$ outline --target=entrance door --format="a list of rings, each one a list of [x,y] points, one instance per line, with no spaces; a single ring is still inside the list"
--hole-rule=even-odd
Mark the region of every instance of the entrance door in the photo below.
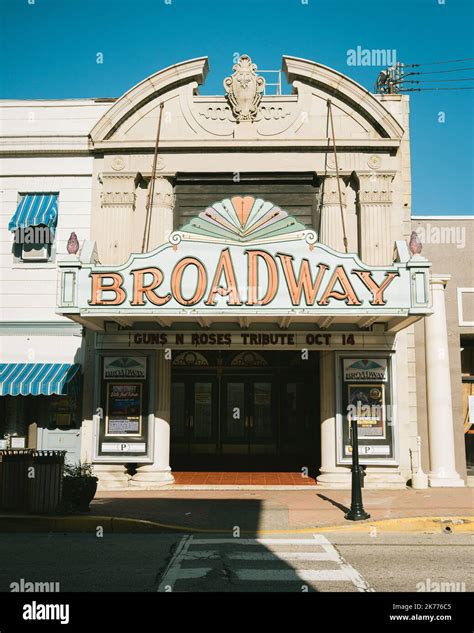
[[[277,451],[277,441],[276,437],[277,419],[276,415],[274,382],[271,377],[261,376],[246,377],[234,376],[224,378],[222,382],[221,441],[222,454],[228,454],[253,456],[264,455],[274,455]]]
[[[287,352],[229,352],[211,351],[204,353],[184,351],[173,360],[171,408],[171,465],[174,470],[275,471],[298,470],[306,467],[311,471],[318,466],[319,446],[319,381],[316,354],[308,360],[301,360],[300,355]]]
[[[306,469],[311,476],[315,476],[315,456],[319,455],[318,426],[316,422],[318,411],[319,401],[315,397],[316,389],[314,376],[306,375],[300,375],[296,373],[292,376],[283,376],[281,382],[280,396],[281,420],[281,450],[282,462],[287,465],[288,470],[295,471]]]
[[[217,442],[217,383],[215,378],[205,376],[198,378],[191,376],[184,376],[172,382],[171,403],[171,445],[175,454],[180,455],[203,454],[215,454]]]

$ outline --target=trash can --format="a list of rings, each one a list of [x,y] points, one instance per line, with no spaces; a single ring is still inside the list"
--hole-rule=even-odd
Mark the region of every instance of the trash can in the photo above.
[[[28,477],[29,469],[32,465],[32,449],[8,449],[0,451],[0,509],[7,510],[28,511],[28,501],[29,481]]]
[[[64,462],[66,451],[62,450],[32,450],[32,464],[33,468],[32,475],[28,481],[29,485],[28,496],[28,511],[31,513],[52,513],[57,510],[61,500],[62,488],[62,482],[64,467]]]

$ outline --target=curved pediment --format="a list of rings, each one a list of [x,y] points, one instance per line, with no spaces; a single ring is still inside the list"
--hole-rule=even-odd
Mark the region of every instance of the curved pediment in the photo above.
[[[375,96],[362,86],[348,77],[331,68],[306,59],[288,56],[283,56],[283,62],[282,69],[286,75],[288,83],[293,83],[296,92],[299,84],[316,88],[326,98],[330,98],[336,105],[338,101],[348,106],[370,123],[383,138],[399,139],[403,136],[404,130],[391,113],[379,102]]]
[[[109,139],[118,128],[138,110],[145,107],[152,101],[164,94],[184,85],[195,83],[203,84],[208,71],[208,57],[202,57],[185,61],[168,67],[148,77],[133,87],[117,100],[107,113],[99,120],[90,133],[91,139],[95,142]]]
[[[294,90],[293,95],[261,95],[264,85],[249,57],[244,55],[239,59],[247,62],[252,71],[246,70],[255,84],[254,95],[239,94],[238,64],[233,67],[238,70],[225,80],[227,94],[215,96],[199,95],[196,87],[204,82],[208,69],[207,57],[203,57],[179,63],[158,72],[141,82],[124,94],[96,124],[90,134],[92,142],[96,148],[153,148],[160,124],[160,143],[162,148],[176,148],[232,147],[250,141],[258,141],[262,147],[272,146],[276,140],[282,145],[305,146],[309,144],[324,145],[327,141],[327,101],[330,97],[334,109],[336,136],[342,147],[363,143],[367,146],[390,147],[399,142],[405,132],[395,118],[373,94],[341,73],[315,62],[288,56],[283,56],[283,69]],[[160,111],[164,103],[162,122]]]

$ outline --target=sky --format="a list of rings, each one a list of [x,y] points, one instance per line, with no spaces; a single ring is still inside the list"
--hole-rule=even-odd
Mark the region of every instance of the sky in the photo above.
[[[260,69],[280,69],[282,54],[310,59],[334,68],[372,91],[381,66],[352,65],[351,50],[395,51],[396,60],[408,64],[474,58],[473,34],[474,0],[0,0],[0,99],[44,99],[98,97],[118,97],[149,75],[177,62],[208,55],[210,72],[200,94],[224,94],[222,80],[231,73],[235,55],[248,53]],[[410,117],[413,215],[471,215],[474,208],[474,131],[474,90],[410,92]],[[469,78],[474,77],[474,59],[460,63],[424,66],[410,70],[426,72],[462,68],[473,70],[411,77],[427,87],[474,86],[474,81],[433,83],[436,79]]]

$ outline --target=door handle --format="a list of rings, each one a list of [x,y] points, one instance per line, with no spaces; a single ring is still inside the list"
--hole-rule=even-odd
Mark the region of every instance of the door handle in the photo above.
[[[190,416],[189,419],[189,427],[192,428],[193,428],[194,425],[193,416]]]
[[[245,428],[247,428],[249,427],[249,416],[245,416],[245,424],[244,422]]]
[[[253,416],[250,416],[250,428],[253,428],[254,426]]]

